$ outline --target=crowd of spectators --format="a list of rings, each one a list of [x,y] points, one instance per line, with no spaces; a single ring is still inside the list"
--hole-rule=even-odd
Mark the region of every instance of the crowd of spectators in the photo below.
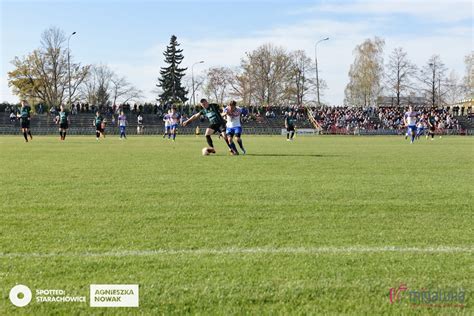
[[[406,109],[402,107],[353,107],[341,106],[325,107],[309,107],[312,117],[320,129],[324,131],[345,131],[349,133],[360,129],[371,130],[383,129],[388,130],[404,130],[403,117]],[[111,105],[100,107],[83,103],[74,103],[71,108],[71,114],[75,115],[79,113],[95,113],[98,109],[104,114],[113,117],[123,110],[127,114],[138,116],[140,114],[152,114],[161,119],[173,105],[156,103]],[[307,108],[303,106],[292,105],[290,106],[244,106],[249,113],[242,118],[243,123],[253,122],[264,125],[272,120],[276,122],[280,121],[293,112],[296,121],[309,121]],[[459,123],[455,116],[466,115],[470,118],[472,117],[472,108],[466,108],[457,106],[447,107],[436,109],[433,113],[440,127],[447,129],[460,129]],[[52,107],[48,108],[40,103],[34,106],[36,114],[46,113],[54,117],[60,112],[58,108]],[[200,111],[200,106],[179,105],[177,110],[184,116],[188,117]],[[10,116],[11,121],[15,120],[14,113],[18,112],[18,106],[8,105],[5,110]],[[431,113],[431,108],[417,108],[421,115],[427,115]]]

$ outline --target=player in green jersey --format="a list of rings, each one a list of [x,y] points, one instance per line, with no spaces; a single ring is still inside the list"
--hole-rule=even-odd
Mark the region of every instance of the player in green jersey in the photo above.
[[[56,118],[56,124],[59,124],[59,128],[60,138],[61,140],[65,140],[67,130],[69,126],[69,114],[65,109],[64,105],[61,105],[60,107],[60,111],[57,117]]]
[[[32,140],[32,135],[30,129],[30,116],[31,108],[26,100],[22,100],[21,103],[21,108],[19,114],[17,114],[17,117],[19,117],[21,122],[21,130],[25,139],[26,142],[28,142],[28,138],[27,135],[31,136],[30,137],[30,140]]]
[[[213,103],[210,105],[206,99],[201,99],[200,102],[202,106],[202,110],[190,117],[190,118],[181,124],[184,126],[188,125],[191,122],[202,116],[200,115],[206,116],[209,121],[209,125],[205,133],[206,140],[208,144],[212,149],[211,152],[215,153],[213,142],[211,137],[216,131],[222,136],[230,150],[233,155],[237,154],[237,149],[229,143],[225,133],[226,127],[226,121],[222,117],[218,105]]]
[[[287,141],[292,141],[295,133],[295,124],[296,118],[295,120],[294,112],[289,112],[289,113],[285,118],[285,127],[287,131]]]
[[[101,114],[100,115],[100,111],[96,111],[96,115],[93,121],[93,126],[95,126],[96,130],[96,137],[98,141],[99,139],[101,134],[105,139],[105,120]]]

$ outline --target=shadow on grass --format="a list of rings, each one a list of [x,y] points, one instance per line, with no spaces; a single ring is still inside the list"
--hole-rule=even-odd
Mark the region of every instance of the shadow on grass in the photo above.
[[[299,154],[298,153],[290,154],[292,153],[284,154],[269,153],[267,154],[264,153],[260,154],[258,153],[256,154],[249,153],[245,155],[247,156],[266,157],[336,157],[340,155],[334,155],[326,154],[328,155],[318,154]]]

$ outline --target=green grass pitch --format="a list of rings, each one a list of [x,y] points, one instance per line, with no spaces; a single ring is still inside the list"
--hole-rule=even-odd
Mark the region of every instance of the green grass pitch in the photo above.
[[[205,146],[205,137],[178,136],[175,143],[156,137],[130,137],[126,142],[111,136],[97,143],[94,137],[69,137],[62,143],[55,137],[36,137],[27,145],[20,136],[0,136],[0,315],[143,314],[359,314],[473,314],[474,266],[473,159],[474,137],[446,137],[432,141],[423,139],[411,145],[401,137],[333,137],[329,136],[299,137],[288,143],[283,137],[243,136],[248,156],[228,157],[223,141],[214,137],[217,156],[201,157],[201,148]],[[89,296],[89,284],[140,284],[140,308],[91,308],[88,303],[32,303],[22,308],[14,307],[8,299],[9,290],[16,284],[24,284],[33,289],[63,289],[72,295]],[[466,289],[465,307],[435,307],[389,303],[389,289],[405,282],[410,289]]]

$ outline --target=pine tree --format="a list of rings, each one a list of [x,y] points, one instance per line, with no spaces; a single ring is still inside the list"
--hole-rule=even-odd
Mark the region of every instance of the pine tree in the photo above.
[[[159,99],[163,102],[171,101],[172,103],[177,102],[184,102],[187,100],[186,96],[188,92],[181,84],[181,80],[184,75],[187,68],[178,68],[184,58],[182,54],[183,50],[178,48],[180,45],[177,41],[177,36],[172,35],[170,43],[167,47],[165,52],[163,53],[165,57],[165,62],[170,66],[166,67],[162,67],[160,71],[161,78],[158,79],[159,83],[156,85],[162,89],[163,93],[159,95]]]

